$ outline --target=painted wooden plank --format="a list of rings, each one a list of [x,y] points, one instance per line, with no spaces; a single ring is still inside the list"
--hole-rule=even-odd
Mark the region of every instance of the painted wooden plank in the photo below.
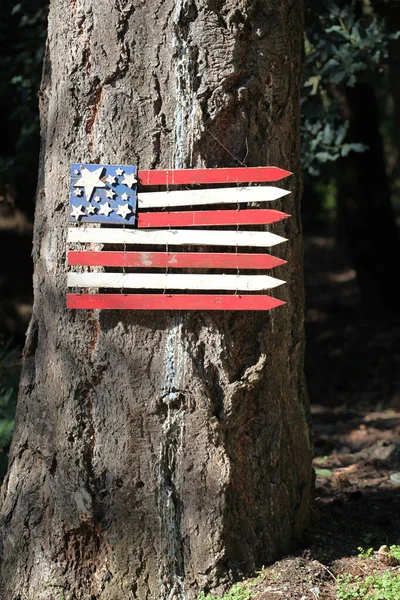
[[[155,192],[144,192],[138,193],[138,204],[139,210],[146,208],[162,208],[216,204],[236,204],[252,202],[262,202],[273,201],[283,197],[292,192],[274,186],[242,187],[241,188],[235,187],[211,189]]]
[[[181,294],[174,295],[164,294],[67,294],[67,308],[76,309],[149,310],[253,310],[266,311],[285,304],[285,302],[266,295],[231,295]]]
[[[138,180],[141,185],[181,185],[202,184],[221,183],[262,182],[277,181],[292,174],[292,173],[283,169],[275,167],[242,167],[238,168],[193,169],[169,170],[138,170]]]
[[[138,227],[142,228],[173,227],[227,225],[270,224],[286,218],[290,216],[280,211],[274,210],[262,210],[255,209],[251,210],[224,210],[202,211],[164,212],[141,212],[138,216]]]
[[[68,264],[79,266],[102,266],[156,268],[186,268],[251,269],[268,269],[277,267],[286,263],[284,260],[267,254],[252,254],[212,253],[199,252],[195,253],[173,252],[140,252],[96,251],[69,251],[68,256]]]
[[[125,244],[132,244],[187,245],[237,246],[270,247],[288,240],[270,232],[211,230],[195,230],[185,229],[155,230],[151,229],[147,230],[111,228],[107,229],[76,227],[68,228],[68,242]]]
[[[67,276],[67,287],[117,288],[140,289],[198,290],[221,291],[263,291],[277,287],[285,283],[285,281],[265,275],[253,275],[249,276],[243,275],[205,274],[177,274],[155,273],[78,273],[70,272]]]

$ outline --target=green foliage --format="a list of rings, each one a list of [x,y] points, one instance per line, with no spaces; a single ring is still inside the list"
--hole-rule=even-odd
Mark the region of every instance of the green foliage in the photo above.
[[[18,351],[11,348],[7,343],[4,347],[0,347],[0,481],[3,477],[7,468],[8,449],[11,441],[14,425],[14,418],[17,399],[20,374],[20,359]]]
[[[400,563],[400,545],[392,545],[386,550],[388,558],[393,559]],[[370,558],[374,553],[374,548],[370,547],[366,549],[362,547],[358,547],[358,557],[363,558]]]
[[[371,548],[364,549],[363,547],[359,547],[357,548],[358,552],[358,557],[361,558],[370,558],[373,554],[373,548],[369,547]]]
[[[320,468],[316,468],[314,469],[317,476],[322,477],[329,478],[333,476],[333,474],[332,470],[328,469]]]
[[[251,590],[246,589],[243,585],[239,583],[234,585],[229,591],[228,593],[223,596],[219,598],[216,597],[211,594],[204,595],[203,591],[198,597],[198,600],[249,600],[251,597]]]
[[[360,3],[340,0],[326,0],[322,9],[320,1],[310,0],[306,3],[305,62],[305,84],[302,100],[302,153],[303,167],[309,175],[320,175],[330,164],[352,152],[363,152],[367,147],[361,143],[347,142],[348,124],[345,107],[345,89],[354,85],[359,81],[375,81],[377,72],[382,81],[383,67],[389,58],[388,46],[389,40],[400,35],[388,33],[382,19],[375,16],[370,11],[360,10]]]
[[[400,575],[393,571],[386,571],[382,573],[375,571],[372,574],[364,577],[351,575],[347,573],[337,577],[337,581],[336,596],[337,600],[398,600],[400,597]],[[400,562],[400,545],[393,545],[388,548],[387,557]],[[373,558],[374,550],[372,547],[366,548],[358,547],[358,557],[365,559]]]
[[[398,600],[400,597],[400,575],[392,572],[387,572],[379,573],[374,570],[374,573],[365,577],[357,576],[353,576],[349,574],[345,574],[337,577],[337,581],[336,596],[337,600]]]
[[[241,582],[234,584],[226,594],[221,597],[217,597],[209,593],[207,595],[202,591],[196,600],[249,600],[254,596],[255,592],[254,588],[262,581],[265,579],[265,573],[264,568],[258,572],[257,577]]]
[[[400,562],[400,545],[391,545],[389,548],[389,557],[393,558],[399,562]]]

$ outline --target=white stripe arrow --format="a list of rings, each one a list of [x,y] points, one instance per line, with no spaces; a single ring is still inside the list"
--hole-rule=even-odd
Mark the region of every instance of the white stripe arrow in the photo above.
[[[271,232],[259,231],[199,230],[182,229],[158,230],[145,230],[112,228],[108,229],[73,227],[68,229],[68,243],[93,243],[159,245],[174,245],[237,246],[270,247],[288,240]]]
[[[213,189],[192,190],[184,191],[150,192],[143,192],[138,194],[138,204],[139,210],[143,208],[162,207],[172,207],[204,205],[215,204],[259,202],[272,201],[292,193],[286,190],[272,186],[259,186],[257,187],[229,187]]]
[[[176,274],[154,273],[147,274],[137,273],[68,273],[68,287],[85,287],[141,289],[163,289],[200,290],[261,291],[274,288],[285,283],[285,281],[268,276],[261,275],[249,276],[238,275]]]

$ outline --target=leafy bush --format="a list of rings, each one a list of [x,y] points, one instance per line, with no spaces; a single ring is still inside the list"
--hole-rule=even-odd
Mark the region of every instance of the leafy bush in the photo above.
[[[305,84],[302,100],[302,154],[303,166],[307,173],[312,176],[321,174],[323,167],[352,152],[360,152],[366,149],[365,145],[346,141],[348,123],[343,106],[345,88],[354,86],[358,81],[375,81],[377,72],[381,82],[383,78],[383,66],[387,63],[389,56],[388,45],[390,40],[400,36],[400,32],[391,35],[387,30],[383,19],[373,14],[370,9],[361,11],[357,7],[357,3],[326,0],[321,7],[320,0],[309,0],[306,5],[305,40]]]
[[[372,547],[366,549],[362,547],[359,547],[357,548],[358,552],[358,557],[361,558],[370,558],[373,554],[374,551]]]
[[[400,545],[391,545],[389,548],[389,556],[400,562]]]

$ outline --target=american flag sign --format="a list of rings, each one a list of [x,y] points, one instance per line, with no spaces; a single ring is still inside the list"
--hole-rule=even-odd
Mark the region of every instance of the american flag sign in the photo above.
[[[292,174],[276,167],[163,170],[139,170],[134,166],[86,164],[73,164],[71,168],[68,242],[68,266],[67,285],[73,292],[67,294],[67,307],[71,309],[230,310],[269,310],[285,303],[264,292],[286,283],[263,272],[281,265],[286,261],[266,253],[265,249],[288,240],[256,226],[268,225],[289,217],[286,213],[264,206],[291,193],[273,185],[254,185],[274,182]]]

